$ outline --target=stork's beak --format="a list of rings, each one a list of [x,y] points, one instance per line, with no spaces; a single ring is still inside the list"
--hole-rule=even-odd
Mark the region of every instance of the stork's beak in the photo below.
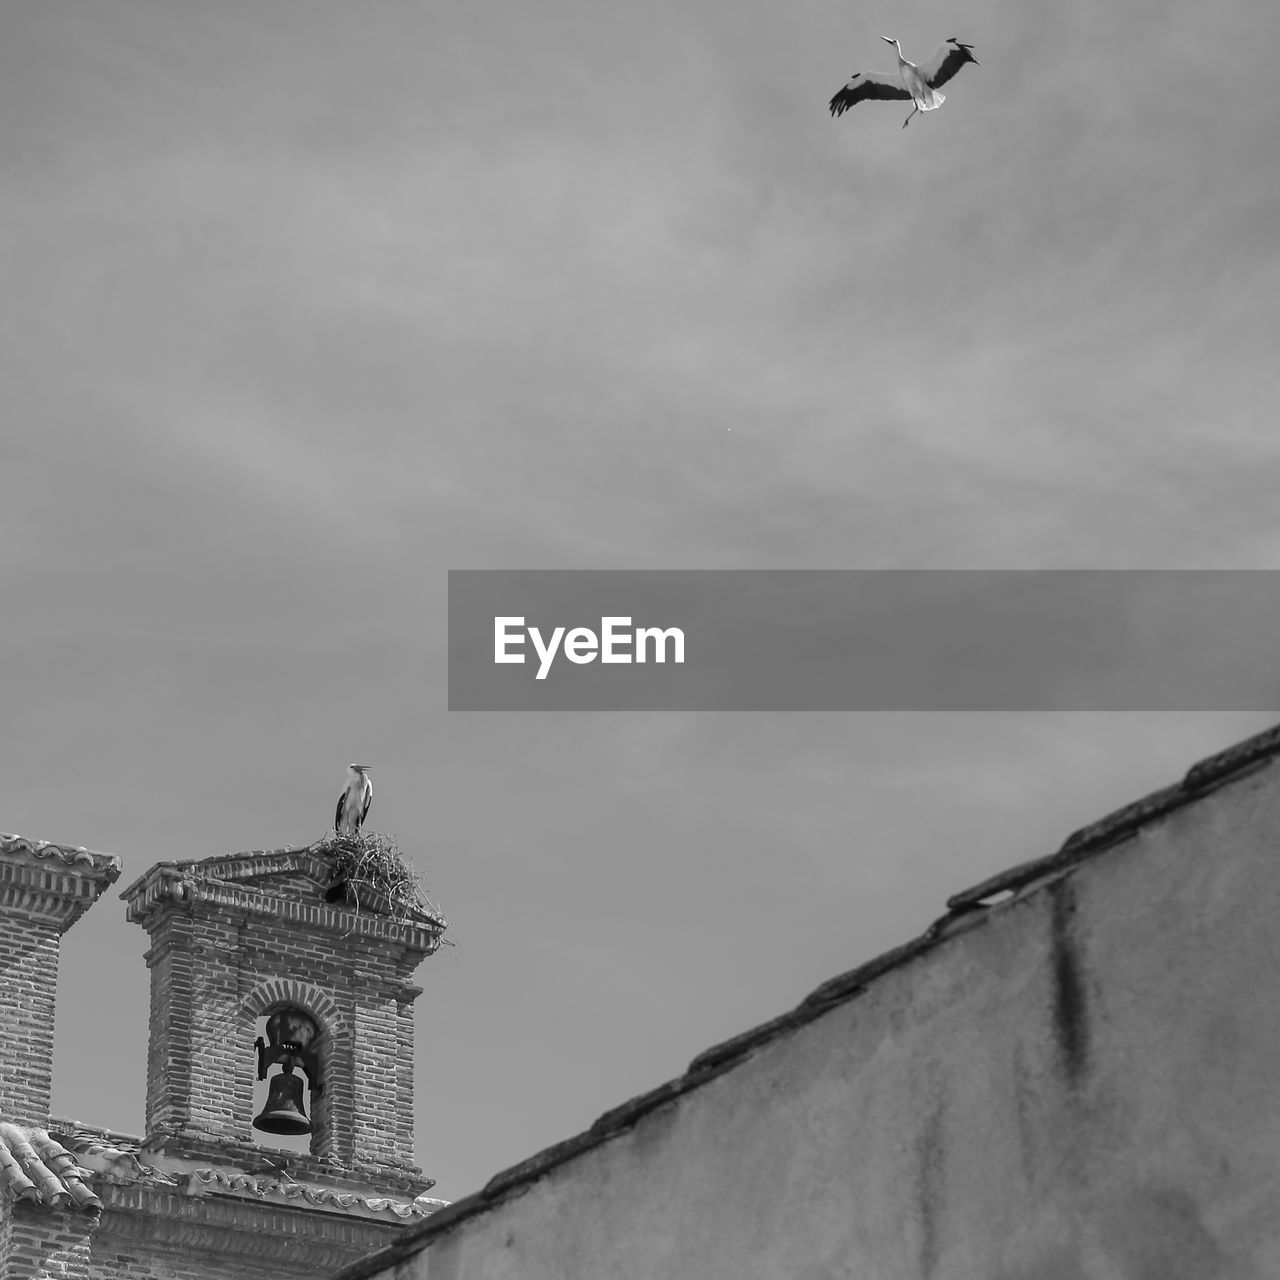
[[[881,39],[888,43],[895,43],[895,39],[891,37],[886,37],[882,36]]]

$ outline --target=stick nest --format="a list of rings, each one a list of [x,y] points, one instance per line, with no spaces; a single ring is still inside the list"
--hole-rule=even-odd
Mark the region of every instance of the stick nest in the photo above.
[[[347,890],[358,910],[361,889],[373,890],[388,901],[393,918],[405,922],[422,921],[424,917],[445,928],[448,923],[437,906],[430,901],[421,885],[419,876],[410,866],[395,836],[374,831],[360,831],[354,837],[336,836],[330,850],[334,865],[334,881],[346,881]]]

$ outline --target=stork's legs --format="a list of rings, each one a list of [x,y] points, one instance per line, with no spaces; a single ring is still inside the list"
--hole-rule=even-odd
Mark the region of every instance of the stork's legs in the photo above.
[[[905,120],[902,128],[905,129],[913,116],[919,112],[919,108],[918,105],[913,108],[913,111]]]

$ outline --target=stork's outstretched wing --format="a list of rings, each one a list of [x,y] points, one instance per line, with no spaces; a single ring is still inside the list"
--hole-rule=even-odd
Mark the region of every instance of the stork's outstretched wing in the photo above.
[[[873,73],[856,73],[850,80],[830,101],[830,110],[833,117],[837,117],[857,103],[865,99],[889,99],[910,100],[911,95],[897,79]]]
[[[973,46],[962,43],[955,38],[949,38],[935,52],[928,61],[920,64],[917,69],[931,87],[937,88],[954,77],[967,62],[980,65],[972,53]]]

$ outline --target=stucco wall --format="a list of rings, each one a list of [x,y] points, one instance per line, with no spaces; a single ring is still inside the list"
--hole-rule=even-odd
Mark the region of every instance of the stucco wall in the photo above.
[[[971,926],[874,981],[864,993],[754,1053],[749,1059],[485,1212],[464,1219],[386,1275],[401,1280],[674,1280],[813,1280],[945,1277],[949,1280],[1206,1280],[1280,1277],[1280,770],[1272,763],[1087,859],[1063,878],[974,917]]]

